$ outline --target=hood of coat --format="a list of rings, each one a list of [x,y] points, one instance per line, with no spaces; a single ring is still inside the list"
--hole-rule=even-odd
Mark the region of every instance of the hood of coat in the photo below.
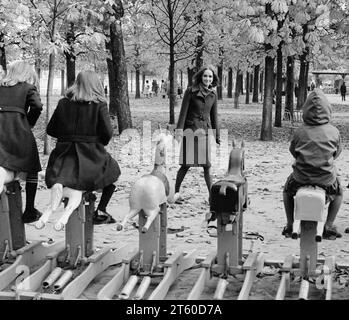
[[[216,93],[216,91],[214,87],[207,88],[204,93],[202,89],[203,86],[195,84],[191,87],[191,91],[194,93],[197,93],[197,95],[202,97],[205,98],[205,96],[211,94],[211,93],[215,95]]]
[[[330,121],[332,112],[331,106],[324,93],[319,89],[314,89],[308,96],[302,108],[303,110],[303,120],[306,124],[311,125],[320,125],[328,123]]]

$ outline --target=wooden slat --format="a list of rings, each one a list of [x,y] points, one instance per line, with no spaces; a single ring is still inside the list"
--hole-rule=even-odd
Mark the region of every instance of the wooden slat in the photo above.
[[[327,300],[331,300],[332,296],[332,292],[333,276],[333,272],[335,268],[335,257],[333,256],[329,256],[331,257],[326,257],[324,266],[327,267],[327,270],[325,270],[326,274],[325,272],[324,280],[326,285],[326,294],[325,299]]]
[[[243,267],[246,271],[245,279],[241,290],[238,297],[238,300],[248,300],[248,297],[253,284],[253,282],[256,276],[261,270],[263,268],[264,262],[264,255],[261,253],[251,253],[248,257],[246,261],[246,269],[245,268],[245,263],[244,266]]]
[[[98,300],[107,300],[112,299],[112,298],[120,289],[122,285],[126,282],[129,277],[130,267],[131,260],[140,254],[137,251],[133,253],[133,257],[129,255],[128,262],[128,263],[123,262],[122,266],[118,270],[117,272],[109,282],[98,292],[97,297]],[[122,261],[125,261],[125,257],[124,260]]]
[[[107,268],[111,265],[115,265],[121,263],[124,256],[129,251],[129,247],[130,246],[126,245],[121,248],[113,252],[110,250],[106,249],[107,253],[99,255],[100,260],[94,259],[95,262],[89,264],[87,268],[76,278],[70,283],[67,286],[61,293],[64,299],[69,300],[78,298],[81,294],[95,277],[101,273]]]
[[[285,257],[284,263],[281,269],[282,273],[282,277],[281,280],[276,296],[275,300],[284,300],[286,293],[290,288],[290,271],[291,273],[294,257],[294,255],[289,255]]]
[[[175,253],[173,257],[169,258],[165,263],[166,266],[168,266],[165,275],[163,279],[148,298],[150,300],[159,300],[164,299],[170,287],[180,273],[194,265],[195,263],[196,250],[193,251],[184,256],[182,252]]]

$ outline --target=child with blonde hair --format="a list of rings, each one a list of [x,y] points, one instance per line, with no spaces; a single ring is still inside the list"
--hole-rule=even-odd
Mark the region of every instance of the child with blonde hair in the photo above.
[[[24,61],[15,61],[9,65],[6,75],[0,81],[0,166],[6,169],[16,172],[23,172],[27,173],[26,184],[26,206],[22,218],[24,223],[30,223],[40,219],[41,213],[34,206],[35,199],[38,181],[38,173],[41,169],[37,145],[33,134],[31,130],[35,125],[41,113],[43,104],[41,102],[39,93],[37,89],[38,81],[37,75],[33,66]]]
[[[56,182],[75,190],[92,191],[103,189],[101,198],[93,219],[94,224],[114,223],[115,219],[106,211],[106,207],[116,187],[113,183],[117,180],[121,172],[118,164],[105,149],[113,134],[111,123],[103,87],[96,73],[92,71],[81,71],[77,76],[76,80],[72,87],[68,89],[65,97],[60,100],[47,126],[47,133],[51,136],[57,138],[56,146],[50,155],[45,177],[46,184],[50,189]]]

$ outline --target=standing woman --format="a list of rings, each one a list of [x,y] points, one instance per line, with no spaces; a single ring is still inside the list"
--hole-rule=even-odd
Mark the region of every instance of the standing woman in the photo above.
[[[93,219],[94,224],[114,223],[115,219],[105,210],[116,187],[113,183],[117,180],[121,172],[118,164],[105,149],[113,134],[110,118],[102,84],[95,72],[91,71],[83,71],[78,74],[75,82],[72,87],[67,90],[66,96],[59,101],[47,127],[47,133],[51,136],[57,138],[56,146],[50,155],[45,177],[46,184],[50,189],[56,182],[75,190],[92,191],[103,189],[101,198]]]
[[[33,66],[24,61],[15,61],[9,65],[7,73],[0,82],[0,166],[12,171],[27,173],[26,184],[25,188],[26,192],[26,206],[22,217],[23,223],[30,223],[40,219],[41,213],[34,206],[35,199],[38,181],[38,173],[41,169],[37,145],[33,134],[31,130],[36,123],[41,113],[43,104],[41,102],[39,93],[37,89],[38,81],[37,75]]]
[[[208,133],[208,129],[215,129],[216,137],[216,143],[220,144],[219,128],[217,110],[217,95],[215,89],[218,83],[218,78],[212,67],[207,66],[200,69],[193,77],[193,85],[185,91],[177,125],[177,129],[183,129],[184,133],[180,153],[180,163],[181,167],[177,173],[175,188],[174,200],[177,201],[181,199],[179,192],[181,184],[190,167],[203,167],[205,180],[209,193],[212,185],[210,154],[210,138]]]

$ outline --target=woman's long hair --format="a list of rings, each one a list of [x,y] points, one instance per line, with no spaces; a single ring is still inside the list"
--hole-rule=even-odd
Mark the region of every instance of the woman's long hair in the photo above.
[[[0,85],[5,86],[13,86],[17,84],[17,83],[21,83],[25,82],[33,85],[37,87],[38,87],[38,77],[36,72],[35,71],[34,66],[25,61],[15,61],[10,64],[9,64],[6,75],[0,80]]]
[[[193,84],[196,85],[200,85],[198,84],[202,83],[202,79],[203,73],[207,70],[208,70],[212,71],[213,75],[213,80],[211,84],[211,87],[216,87],[219,83],[219,79],[215,72],[213,67],[211,66],[203,66],[193,77]]]
[[[105,94],[104,93],[104,89],[100,80],[95,72],[91,70],[80,71],[73,85],[68,89],[66,93],[66,97],[74,101],[82,101],[99,103],[100,102],[106,102]]]

